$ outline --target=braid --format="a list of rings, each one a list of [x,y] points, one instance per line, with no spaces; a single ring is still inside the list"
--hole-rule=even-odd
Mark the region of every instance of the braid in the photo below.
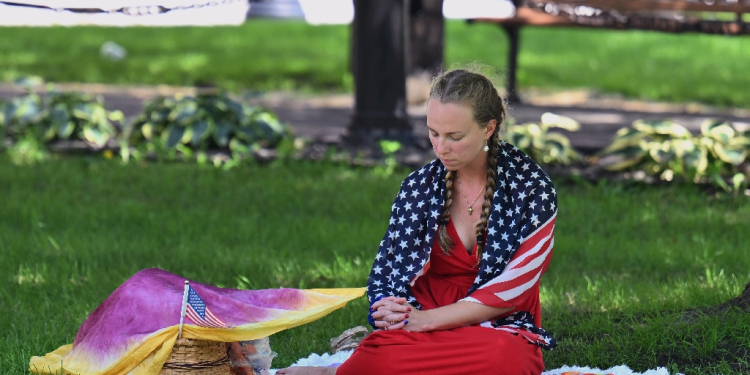
[[[438,240],[440,247],[445,254],[449,254],[455,244],[448,233],[447,228],[448,222],[450,218],[450,214],[452,202],[453,188],[453,181],[455,173],[452,171],[447,171],[445,178],[446,186],[445,197],[445,201],[441,215],[438,230]]]
[[[491,204],[496,188],[497,166],[497,157],[499,149],[499,135],[500,131],[496,128],[492,135],[488,141],[489,145],[489,149],[487,155],[488,161],[487,178],[487,182],[484,199],[481,212],[480,220],[476,227],[477,253],[478,261],[481,261],[484,248],[484,234],[488,226],[490,213]]]
[[[487,183],[480,221],[477,225],[476,231],[477,241],[477,257],[479,262],[481,262],[485,244],[484,234],[488,227],[492,199],[496,189],[497,167],[497,159],[499,151],[500,136],[501,130],[505,120],[506,112],[505,106],[496,89],[490,82],[491,94],[488,98],[487,103],[487,107],[491,108],[497,122],[496,128],[488,141],[489,149],[487,155],[488,160]]]

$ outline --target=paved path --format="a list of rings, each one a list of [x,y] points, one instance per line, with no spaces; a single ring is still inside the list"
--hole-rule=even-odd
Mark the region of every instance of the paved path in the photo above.
[[[608,145],[616,131],[638,119],[659,119],[670,118],[694,132],[699,131],[701,123],[707,119],[718,118],[735,122],[742,126],[750,127],[750,110],[722,110],[696,105],[678,105],[593,97],[581,92],[569,92],[550,95],[526,95],[525,104],[513,105],[508,112],[518,123],[539,121],[543,113],[550,112],[573,118],[581,123],[581,130],[571,133],[566,132],[573,146],[586,153],[592,153]],[[287,93],[271,93],[263,97],[250,100],[255,104],[263,105],[276,112],[283,121],[291,125],[296,135],[324,143],[334,143],[338,141],[349,123],[352,114],[353,100],[351,95],[305,96]],[[173,95],[179,92],[191,95],[196,93],[195,88],[177,87],[125,87],[102,85],[69,84],[56,86],[62,91],[82,91],[102,95],[108,108],[122,110],[126,116],[134,116],[140,113],[144,101],[160,95]],[[424,106],[411,106],[408,111],[413,121],[415,134],[427,138],[425,110]],[[8,84],[0,84],[0,100],[7,100],[24,92],[21,87]]]
[[[570,117],[581,123],[581,129],[576,132],[563,131],[571,140],[573,146],[586,153],[593,153],[607,146],[618,129],[629,125],[639,119],[655,120],[670,118],[693,132],[699,132],[701,123],[708,119],[716,118],[732,121],[746,127],[750,127],[750,111],[740,110],[718,110],[708,107],[692,105],[676,105],[607,99],[583,98],[568,103],[551,97],[535,96],[529,98],[530,103],[514,105],[508,111],[517,123],[538,122],[544,112],[549,112]],[[286,122],[292,125],[297,135],[316,140],[332,143],[338,141],[349,123],[352,113],[353,101],[350,96],[303,98],[280,94],[275,94],[255,101],[272,109]],[[408,111],[413,121],[415,134],[427,138],[425,106],[411,106]]]

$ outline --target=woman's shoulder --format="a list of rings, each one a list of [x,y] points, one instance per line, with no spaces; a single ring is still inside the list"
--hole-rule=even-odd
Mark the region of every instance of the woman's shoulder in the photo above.
[[[442,163],[437,159],[435,159],[410,173],[402,182],[402,187],[405,186],[412,187],[417,184],[422,185],[426,183],[434,183],[437,176],[438,181],[445,175],[445,169]]]
[[[493,200],[498,210],[507,212],[496,218],[498,225],[502,226],[506,225],[512,227],[517,224],[517,229],[521,238],[525,238],[531,233],[549,223],[556,217],[557,209],[557,193],[552,181],[542,167],[519,149],[511,144],[503,142],[500,148],[498,157],[497,194]]]
[[[496,185],[502,192],[497,202],[499,206],[504,207],[511,205],[517,209],[524,207],[533,210],[540,210],[542,216],[554,215],[557,210],[557,192],[551,179],[541,166],[515,146],[503,141],[499,150]]]
[[[514,179],[522,183],[527,187],[534,186],[540,186],[544,188],[554,189],[552,181],[549,176],[539,164],[517,147],[505,141],[501,141],[498,156],[498,177],[504,177],[508,179]]]

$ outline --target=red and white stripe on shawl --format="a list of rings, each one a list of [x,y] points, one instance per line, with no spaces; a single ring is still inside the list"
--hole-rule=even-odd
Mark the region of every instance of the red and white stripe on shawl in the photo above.
[[[191,305],[188,305],[186,309],[186,316],[194,323],[199,326],[210,328],[227,328],[227,324],[214,315],[211,311],[206,305],[205,310],[205,319],[201,318],[199,314],[195,311]]]
[[[537,345],[549,345],[552,341],[550,337],[537,334],[524,329],[524,327],[515,324],[509,325],[505,325],[498,327],[493,327],[491,321],[487,321],[479,325],[488,328],[493,328],[497,330],[505,331],[511,333],[515,335],[519,335],[527,340],[531,343]]]
[[[415,286],[417,279],[426,274],[430,267],[431,253],[428,253],[427,260],[424,265],[415,275],[410,282],[410,286],[413,287]]]
[[[493,306],[500,306],[515,305],[514,300],[533,288],[539,281],[542,274],[547,268],[551,258],[554,242],[554,227],[556,214],[522,241],[519,247],[501,274],[493,279],[485,283],[473,293],[462,300]]]

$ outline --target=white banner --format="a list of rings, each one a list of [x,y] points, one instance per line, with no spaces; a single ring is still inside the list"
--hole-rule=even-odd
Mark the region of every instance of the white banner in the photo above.
[[[104,1],[82,0],[13,0],[14,4],[24,3],[29,6],[9,4],[0,0],[0,26],[67,26],[84,25],[107,26],[193,26],[238,25],[244,23],[250,6],[247,0],[221,0],[215,1],[193,0],[112,0]],[[103,12],[76,12],[82,9],[99,9]]]
[[[27,5],[37,7],[45,7],[53,9],[99,9],[105,11],[115,11],[123,8],[159,6],[170,9],[185,7],[202,6],[212,4],[224,3],[224,0],[13,0],[6,1],[15,4]]]

